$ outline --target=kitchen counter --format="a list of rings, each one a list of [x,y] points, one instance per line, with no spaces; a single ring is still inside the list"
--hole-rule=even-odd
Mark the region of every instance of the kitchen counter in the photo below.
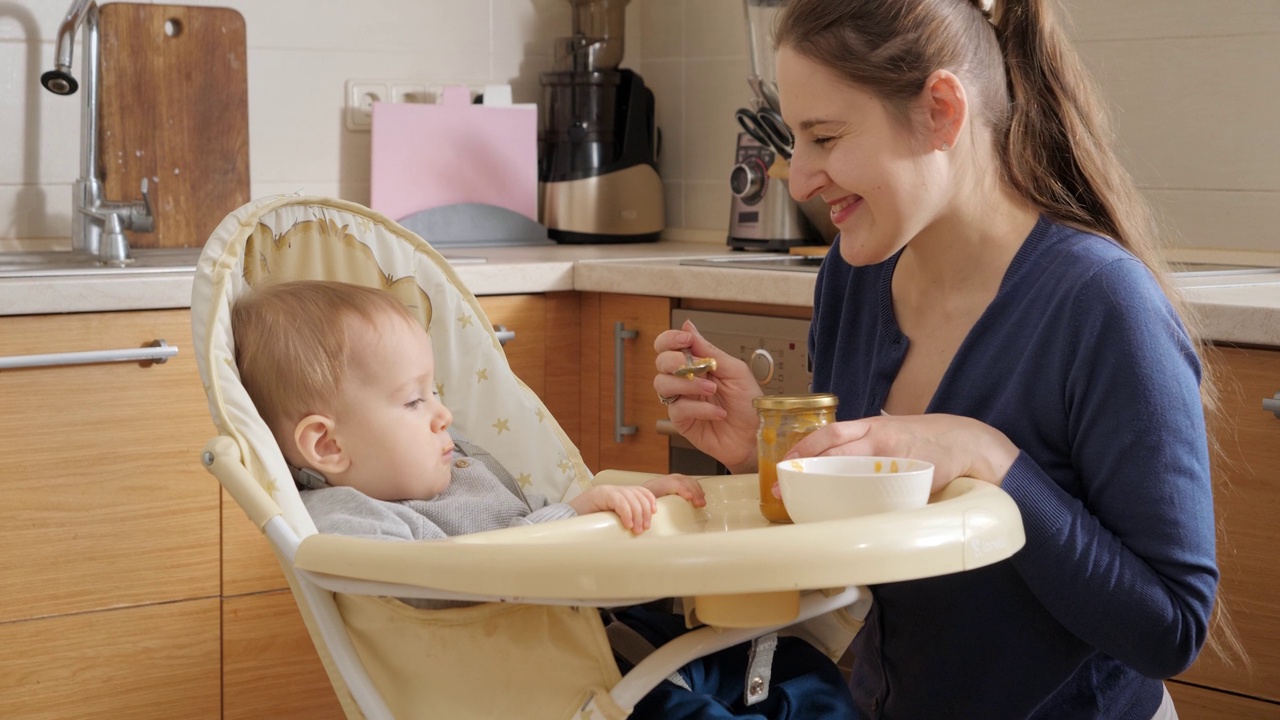
[[[813,273],[755,269],[726,269],[680,265],[681,258],[729,256],[728,248],[704,242],[666,241],[641,244],[448,249],[458,276],[477,296],[578,290],[800,306],[811,306],[815,277]],[[140,274],[122,271],[98,275],[0,279],[0,315],[14,315],[190,307],[191,273]],[[1280,346],[1280,274],[1245,274],[1180,278],[1175,281],[1202,319],[1207,339],[1223,342]],[[1187,250],[1175,253],[1175,260],[1280,264],[1280,255],[1268,253],[1230,253]]]

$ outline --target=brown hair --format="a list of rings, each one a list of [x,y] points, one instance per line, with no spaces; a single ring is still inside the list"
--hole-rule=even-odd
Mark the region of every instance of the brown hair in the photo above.
[[[974,0],[791,0],[780,17],[774,40],[833,70],[848,82],[873,92],[902,123],[909,124],[911,103],[921,94],[930,75],[941,68],[953,72],[973,95],[974,122],[990,131],[1003,182],[1040,212],[1061,223],[1111,238],[1150,267],[1196,341],[1201,337],[1195,319],[1168,283],[1165,263],[1156,252],[1158,233],[1153,213],[1112,149],[1113,132],[1093,82],[1053,16],[1050,0],[998,0],[990,15]],[[1219,592],[1206,645],[1230,664],[1248,659]],[[1208,417],[1219,415],[1214,365],[1204,361],[1201,394]],[[1210,435],[1210,450],[1219,448]]]
[[[351,352],[350,321],[354,319],[372,323],[389,316],[418,324],[407,308],[392,294],[376,289],[342,282],[309,280],[275,283],[254,288],[236,302],[230,312],[236,363],[241,381],[258,410],[281,441],[279,433],[309,414],[325,411],[342,389]]]

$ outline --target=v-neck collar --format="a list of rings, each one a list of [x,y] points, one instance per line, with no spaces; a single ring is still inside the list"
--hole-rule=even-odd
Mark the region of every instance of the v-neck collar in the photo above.
[[[935,406],[952,373],[958,359],[962,358],[974,335],[1010,286],[1034,260],[1053,225],[1053,221],[1042,214],[1035,225],[1014,256],[1004,274],[996,294],[972,326],[952,357],[925,409],[926,413],[935,412]],[[883,404],[905,358],[911,339],[905,335],[897,321],[893,306],[892,291],[892,279],[903,250],[899,250],[882,264],[878,290],[879,302],[879,336],[886,345],[894,349],[892,367],[889,376],[889,386],[884,389],[878,412],[883,412]]]

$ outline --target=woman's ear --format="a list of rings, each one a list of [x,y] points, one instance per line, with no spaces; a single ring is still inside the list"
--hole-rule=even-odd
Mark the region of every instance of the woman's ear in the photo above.
[[[959,78],[948,70],[937,70],[926,80],[923,93],[928,113],[928,136],[934,150],[946,151],[955,146],[968,118],[967,96]]]
[[[302,458],[304,465],[325,475],[335,474],[345,471],[350,464],[350,459],[344,452],[335,435],[333,419],[324,415],[314,414],[301,419],[295,427],[293,435],[295,445]]]

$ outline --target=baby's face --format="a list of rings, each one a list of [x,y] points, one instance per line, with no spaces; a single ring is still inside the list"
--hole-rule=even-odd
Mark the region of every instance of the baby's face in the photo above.
[[[422,327],[391,315],[371,326],[349,319],[352,351],[346,379],[334,413],[334,435],[352,462],[340,478],[330,478],[334,484],[351,486],[379,500],[431,499],[446,489],[450,481],[453,444],[447,430],[453,418],[436,393],[431,339]]]

